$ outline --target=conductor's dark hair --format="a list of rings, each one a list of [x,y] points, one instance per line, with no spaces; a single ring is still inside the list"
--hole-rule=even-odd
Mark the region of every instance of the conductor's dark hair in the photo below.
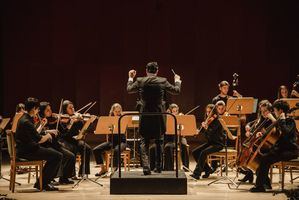
[[[50,103],[48,102],[40,102],[40,105],[39,109],[40,107],[39,116],[43,118],[44,118],[45,114],[44,116],[45,109],[46,111],[47,106],[50,106]]]
[[[288,112],[290,108],[289,104],[285,101],[283,100],[278,100],[280,99],[276,100],[273,104],[273,108],[276,108],[277,110],[281,110],[285,113],[286,113]]]
[[[23,103],[19,103],[18,105],[17,103],[16,110],[17,113],[21,111],[21,110],[25,110],[25,105]]]
[[[158,66],[157,62],[149,62],[146,66],[147,72],[152,73],[156,73],[158,70]]]
[[[65,115],[67,113],[66,109],[67,110],[68,105],[73,104],[72,102],[68,100],[64,100],[62,106],[62,110]]]
[[[25,102],[25,110],[28,112],[32,110],[33,109],[35,109],[39,107],[39,103],[38,99],[31,97],[29,97]]]

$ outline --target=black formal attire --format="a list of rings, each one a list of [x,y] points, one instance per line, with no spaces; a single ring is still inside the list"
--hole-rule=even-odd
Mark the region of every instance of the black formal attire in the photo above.
[[[204,170],[207,174],[211,170],[206,161],[207,160],[207,156],[212,153],[218,152],[223,149],[224,143],[224,133],[223,128],[221,124],[218,119],[219,118],[215,118],[208,127],[208,129],[203,131],[203,133],[207,140],[207,142],[201,145],[193,150],[192,154],[194,158],[197,163],[195,169],[193,173],[194,175],[199,177]]]
[[[86,143],[82,140],[76,140],[74,137],[78,135],[83,126],[84,125],[82,121],[75,121],[70,128],[67,128],[68,124],[63,124],[61,123],[59,127],[60,134],[60,138],[59,140],[67,150],[71,151],[74,155],[80,154],[81,158],[81,164],[79,170],[79,175],[82,175],[84,160],[85,159],[85,174],[90,174],[90,163],[91,147]],[[85,147],[85,158],[84,156],[84,145]],[[73,170],[75,170],[75,165],[73,165]]]
[[[152,75],[145,77],[139,77],[134,83],[130,78],[127,84],[127,91],[130,93],[139,93],[140,97],[141,104],[140,108],[140,112],[156,113],[165,112],[165,108],[163,103],[164,99],[165,93],[166,92],[173,94],[179,94],[181,87],[181,81],[177,81],[174,86],[168,82],[166,78],[159,77]],[[149,160],[148,158],[149,152],[149,148],[150,140],[154,139],[157,146],[157,150],[156,167],[158,170],[162,170],[162,151],[161,146],[163,143],[163,136],[166,130],[165,116],[159,115],[161,116],[141,116],[139,124],[139,130],[141,137],[141,156],[143,167],[145,171],[150,170]]]
[[[113,149],[113,167],[116,168],[118,167],[118,160],[119,148],[122,153],[126,148],[127,147],[126,138],[125,134],[121,134],[121,147],[120,149],[118,144],[119,142],[118,135],[113,134],[112,136],[112,134],[108,136],[108,141],[106,142],[104,142],[94,148],[93,151],[95,158],[97,164],[103,164],[104,162],[103,156],[104,152]],[[110,166],[105,166],[108,167]]]
[[[297,134],[296,125],[294,120],[290,118],[285,118],[287,119],[282,119],[278,121],[277,126],[277,131],[280,131],[281,135],[279,139],[276,144],[272,147],[268,153],[261,157],[259,167],[256,172],[257,177],[256,182],[256,187],[262,187],[269,186],[271,185],[270,180],[268,176],[270,166],[275,163],[281,161],[287,161],[292,159],[296,159],[298,157]]]
[[[36,130],[34,125],[33,118],[29,114],[25,113],[19,120],[17,127],[15,136],[16,142],[16,154],[19,159],[24,159],[32,161],[33,160],[45,160],[46,162],[43,168],[43,185],[49,184],[56,176],[60,166],[62,162],[63,154],[53,148],[47,148],[40,145],[39,142],[42,137]]]

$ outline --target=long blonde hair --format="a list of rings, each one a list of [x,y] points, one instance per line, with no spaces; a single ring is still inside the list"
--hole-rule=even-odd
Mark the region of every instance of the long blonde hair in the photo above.
[[[116,108],[119,107],[121,110],[121,114],[122,112],[122,106],[118,103],[114,103],[111,107],[110,111],[109,112],[109,116],[113,116],[115,114],[113,113]]]

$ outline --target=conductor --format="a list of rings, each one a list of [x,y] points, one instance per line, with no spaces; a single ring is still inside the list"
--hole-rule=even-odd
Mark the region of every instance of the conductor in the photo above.
[[[179,94],[181,89],[181,81],[179,75],[175,74],[174,79],[175,84],[173,85],[168,82],[166,78],[157,76],[158,72],[158,66],[157,62],[151,62],[146,65],[146,77],[139,77],[134,81],[136,74],[136,70],[130,70],[128,74],[129,76],[127,85],[127,89],[128,93],[139,93],[140,97],[141,104],[140,109],[140,113],[146,112],[147,113],[158,113],[165,112],[164,97],[166,92],[175,95]],[[143,171],[144,175],[150,175],[151,173],[149,162],[149,145],[151,140],[154,140],[157,146],[156,150],[156,154],[155,172],[161,173],[162,167],[162,149],[163,139],[166,129],[165,116],[158,115],[156,116],[141,116],[139,123],[139,130],[141,137],[141,156],[143,167]]]

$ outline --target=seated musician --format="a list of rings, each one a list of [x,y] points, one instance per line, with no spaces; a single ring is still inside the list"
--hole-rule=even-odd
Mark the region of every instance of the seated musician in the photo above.
[[[258,114],[257,119],[251,122],[247,123],[247,124],[245,127],[246,132],[245,134],[247,138],[252,137],[261,137],[265,131],[267,127],[271,125],[271,121],[268,119],[268,115],[271,114],[272,110],[272,104],[267,100],[263,100],[259,103],[258,108]],[[242,169],[240,172],[246,175],[244,177],[243,179],[239,179],[239,181],[244,182],[250,181],[249,182],[249,183],[253,183],[254,176],[253,172],[249,169]],[[261,130],[255,133],[256,135],[254,136],[252,135],[253,133],[261,124],[263,124]]]
[[[97,165],[100,165],[100,171],[95,175],[97,176],[101,176],[107,173],[108,169],[106,169],[110,166],[106,166],[105,167],[103,158],[105,151],[110,151],[113,147],[113,165],[114,171],[117,169],[118,165],[118,159],[119,147],[118,142],[119,142],[118,138],[118,134],[109,134],[108,139],[108,141],[102,143],[94,148],[93,151]],[[122,106],[118,103],[114,103],[111,107],[109,114],[109,116],[121,116],[122,114]],[[127,145],[126,140],[126,136],[125,134],[121,134],[121,152],[122,152],[126,149]]]
[[[277,99],[285,98],[289,98],[289,92],[288,88],[284,85],[281,85],[278,90]]]
[[[25,105],[22,103],[18,103],[16,107],[16,114],[20,113],[24,113],[25,111]]]
[[[224,134],[223,128],[220,122],[219,122],[217,110],[213,104],[208,104],[206,107],[206,120],[202,123],[203,131],[203,135],[207,138],[207,142],[194,149],[192,153],[194,158],[196,162],[197,163],[193,173],[191,176],[196,179],[200,179],[201,173],[205,171],[205,175],[203,175],[203,178],[208,178],[211,170],[207,162],[207,158],[209,154],[213,153],[218,152],[223,149],[224,143],[224,137],[223,132]]]
[[[63,154],[63,159],[60,168],[58,172],[57,177],[59,177],[59,184],[73,184],[74,182],[68,179],[75,176],[75,168],[76,156],[70,151],[62,146],[58,141],[58,136],[56,137],[52,134],[52,140],[51,142],[43,143],[42,146],[49,147],[53,148]],[[48,132],[53,133],[53,132],[57,131],[56,128],[58,122],[57,117],[54,116],[52,112],[51,106],[49,102],[42,102],[41,101],[39,110],[40,108],[39,114],[40,118],[46,118],[48,123],[43,127],[43,131],[46,133]]]
[[[41,144],[46,142],[52,140],[51,134],[42,135],[38,133],[36,129],[34,124],[33,119],[38,113],[39,107],[39,101],[34,98],[28,98],[25,103],[25,109],[26,111],[19,120],[16,131],[15,135],[16,143],[16,154],[18,158],[20,158],[32,161],[37,160],[46,160],[45,164],[43,168],[43,189],[47,191],[59,190],[50,183],[55,177],[61,164],[63,155],[55,149],[51,148],[44,148]],[[35,188],[40,189],[38,180],[34,185]]]
[[[230,96],[228,94],[230,85],[227,81],[223,80],[225,81],[221,81],[218,86],[219,86],[219,88],[220,94],[219,94],[215,97],[213,98],[212,103],[213,104],[215,105],[218,101],[224,101],[225,104],[227,104],[227,101]],[[236,90],[233,90],[233,96],[240,97],[241,97],[241,93],[240,95]]]
[[[164,145],[165,143],[164,150],[164,170],[166,171],[170,171],[174,170],[174,160],[175,140],[175,135],[166,135],[165,133],[164,138]],[[187,141],[185,137],[181,137],[181,157],[183,165],[187,168],[189,168],[189,157],[188,146]],[[169,112],[175,115],[180,115],[183,113],[179,113],[179,107],[178,105],[173,103],[174,104],[170,104],[169,107],[168,112]]]
[[[287,161],[292,159],[296,159],[298,156],[298,150],[296,134],[296,125],[294,119],[287,116],[289,109],[289,104],[282,100],[277,100],[273,103],[273,107],[276,118],[275,118],[269,113],[268,117],[273,123],[277,123],[276,126],[276,131],[280,131],[280,137],[274,146],[270,150],[269,152],[263,155],[260,159],[259,166],[256,173],[257,177],[256,182],[254,187],[249,190],[252,192],[264,192],[268,189],[272,189],[269,177],[268,176],[270,166],[273,164],[280,161]]]
[[[74,105],[71,101],[67,100],[64,100],[62,106],[62,112],[70,117],[65,123],[65,121],[61,121],[59,127],[60,136],[60,140],[59,140],[63,145],[64,147],[70,151],[75,155],[80,154],[81,158],[81,164],[79,170],[79,176],[82,176],[82,172],[84,163],[84,148],[85,150],[85,174],[90,174],[90,161],[91,147],[86,143],[82,140],[78,140],[74,138],[78,135],[84,124],[84,120],[82,118],[79,114],[75,113]]]

